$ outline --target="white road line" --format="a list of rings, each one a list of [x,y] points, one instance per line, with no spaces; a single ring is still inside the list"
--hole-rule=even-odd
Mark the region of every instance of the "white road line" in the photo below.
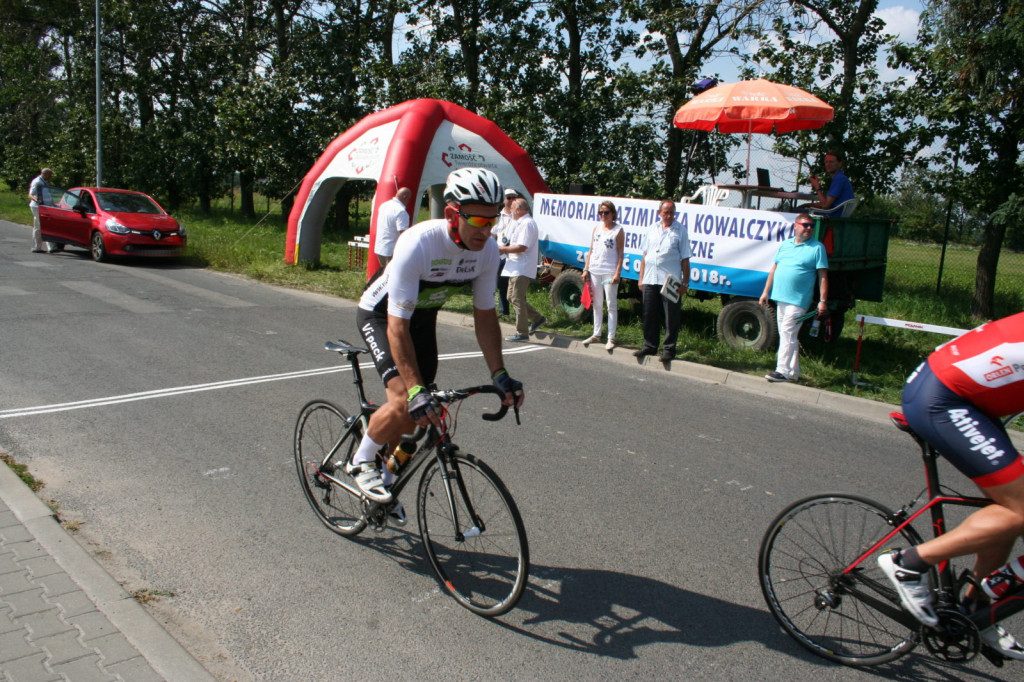
[[[326,368],[314,369],[217,382],[139,392],[130,394],[33,407],[0,410],[0,419],[5,419],[98,407],[185,394],[245,386],[275,381],[287,380],[340,372],[351,371],[351,366],[333,366]],[[518,354],[544,350],[546,346],[526,345],[512,349],[504,349],[504,355]],[[483,353],[477,352],[454,353],[439,356],[439,360],[451,360],[480,357]],[[372,363],[361,363],[360,368],[364,370],[373,369]]]

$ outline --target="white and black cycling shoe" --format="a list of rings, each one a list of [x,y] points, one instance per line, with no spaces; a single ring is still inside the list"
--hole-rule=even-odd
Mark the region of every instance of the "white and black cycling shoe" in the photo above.
[[[999,625],[993,625],[981,631],[980,634],[982,641],[990,647],[1004,656],[1016,660],[1024,660],[1024,649],[1014,636]]]
[[[346,472],[353,477],[357,486],[370,500],[380,503],[387,503],[392,501],[393,497],[391,493],[384,485],[380,470],[374,461],[356,465],[347,464],[345,468]]]
[[[919,621],[925,625],[932,627],[938,625],[939,619],[934,609],[929,576],[928,572],[922,573],[907,569],[898,563],[899,550],[895,550],[878,556],[877,563],[895,588],[905,609]]]

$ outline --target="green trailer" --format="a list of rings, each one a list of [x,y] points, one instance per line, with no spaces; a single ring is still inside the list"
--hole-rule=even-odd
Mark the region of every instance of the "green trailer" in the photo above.
[[[825,216],[816,216],[815,238],[825,244],[829,262],[829,307],[832,312],[831,321],[831,332],[823,341],[830,342],[838,337],[844,325],[845,313],[854,307],[857,300],[882,302],[886,270],[888,242],[893,221],[888,219],[868,218],[844,218]]]

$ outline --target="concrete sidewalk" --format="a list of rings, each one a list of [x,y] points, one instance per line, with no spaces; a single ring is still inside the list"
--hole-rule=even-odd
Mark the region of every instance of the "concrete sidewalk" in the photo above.
[[[18,682],[127,680],[132,681],[211,681],[215,679],[66,532],[49,509],[8,466],[0,462],[0,677]]]

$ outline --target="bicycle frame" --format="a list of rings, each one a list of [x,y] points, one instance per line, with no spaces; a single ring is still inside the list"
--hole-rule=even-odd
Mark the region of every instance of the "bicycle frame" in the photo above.
[[[930,512],[933,538],[946,533],[945,505],[980,508],[994,503],[988,498],[944,494],[941,488],[937,463],[940,454],[912,430],[908,432],[920,446],[926,475],[928,502],[913,514],[908,514],[910,508],[916,505],[920,495],[908,504],[894,512],[888,523],[894,528],[843,570],[843,575],[853,576],[861,564],[891,540],[909,527],[911,531],[916,533],[911,525],[926,512]],[[980,630],[988,627],[1024,609],[1024,582],[1019,584],[999,600],[972,613],[969,617]],[[951,562],[945,560],[934,568],[937,579],[937,607],[955,609],[959,606],[959,593],[965,584],[977,584],[970,570],[965,569],[959,577],[955,576]],[[898,600],[879,599],[851,588],[850,592],[863,601],[897,621],[913,629],[919,626],[918,621],[901,608]],[[884,596],[891,593],[891,587],[863,579],[856,581]]]
[[[426,429],[418,428],[408,439],[421,442],[415,453],[400,471],[391,487],[393,498],[397,500],[401,492],[430,458],[426,454],[433,450],[442,472],[442,478],[454,524],[455,539],[461,543],[466,536],[461,529],[458,510],[451,483],[454,478],[458,486],[460,495],[472,518],[474,526],[469,530],[476,535],[485,531],[485,524],[475,510],[456,462],[449,455],[457,450],[447,433],[441,433],[432,425]],[[322,470],[335,456],[340,446],[361,423],[364,431],[368,427],[369,419],[379,406],[370,402],[366,396],[357,350],[342,351],[351,365],[354,385],[360,402],[360,414],[350,417],[348,426],[320,464],[322,475],[329,477],[336,483],[360,497],[362,492],[340,478],[326,473]],[[368,518],[382,505],[372,502],[365,509]]]

